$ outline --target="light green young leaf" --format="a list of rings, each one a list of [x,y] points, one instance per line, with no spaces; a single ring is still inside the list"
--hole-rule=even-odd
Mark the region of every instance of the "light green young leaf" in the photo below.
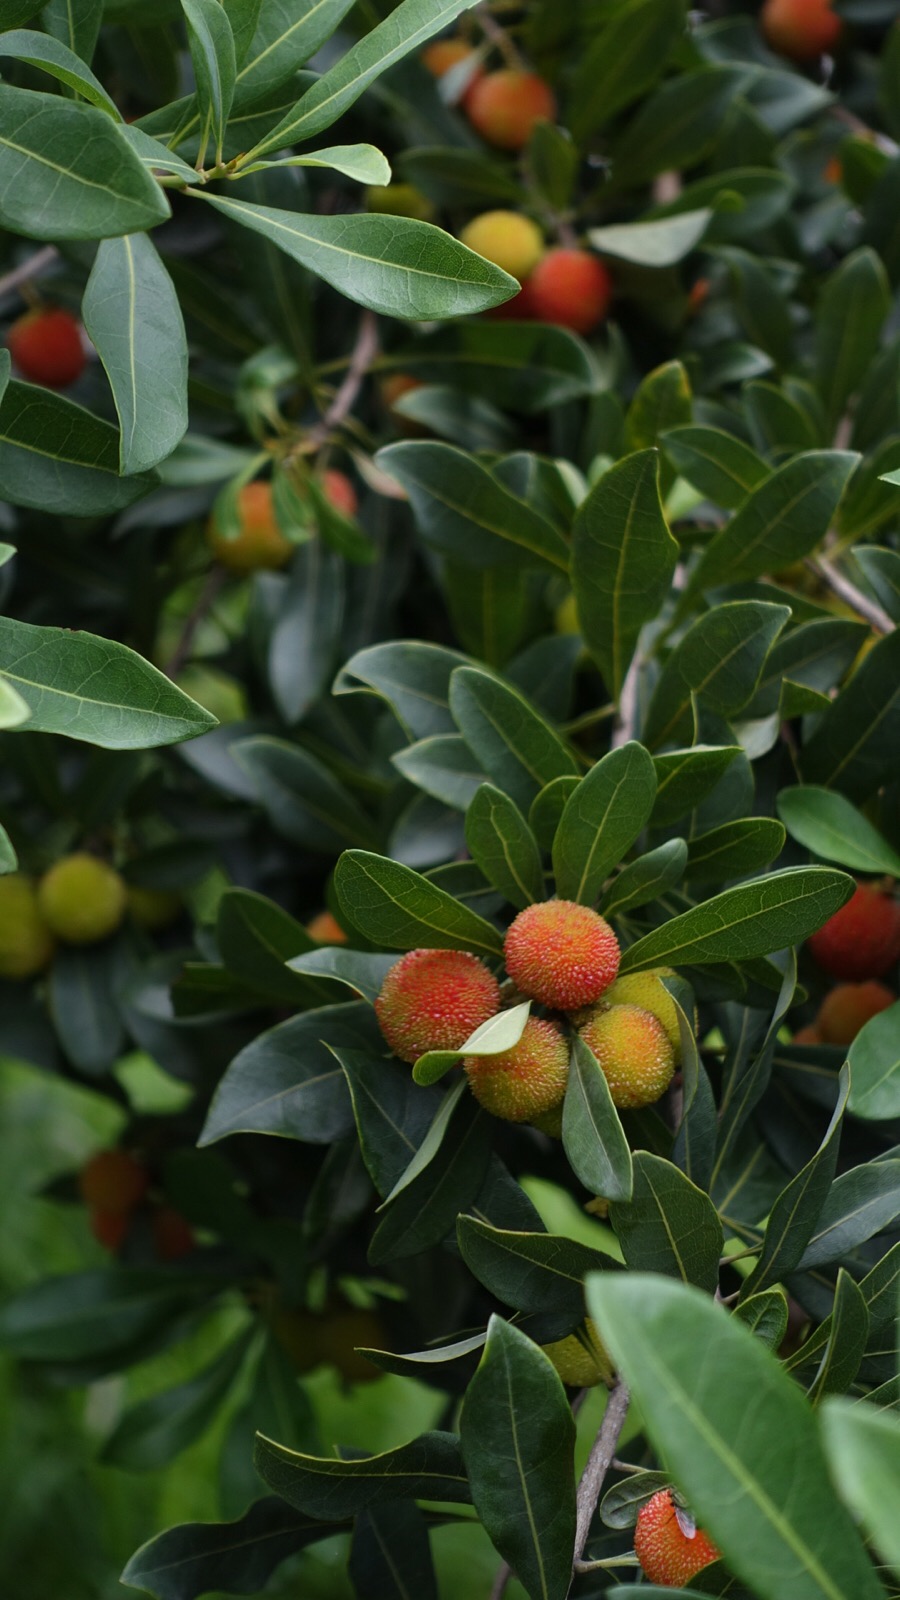
[[[794,786],[781,791],[777,799],[777,810],[791,836],[821,859],[834,861],[853,870],[878,875],[900,876],[900,855],[857,808],[841,794],[816,786]]]
[[[685,212],[667,219],[605,226],[589,230],[590,243],[603,254],[652,268],[670,267],[683,259],[701,240],[713,215],[711,208]]]

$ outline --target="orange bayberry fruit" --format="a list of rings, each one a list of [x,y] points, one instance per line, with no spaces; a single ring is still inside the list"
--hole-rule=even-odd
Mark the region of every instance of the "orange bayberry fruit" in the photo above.
[[[104,1212],[115,1213],[128,1213],[141,1201],[147,1189],[149,1178],[146,1168],[134,1157],[123,1149],[114,1148],[101,1151],[94,1155],[80,1172],[78,1182],[82,1198],[90,1206]]]
[[[529,280],[529,292],[532,315],[539,320],[550,322],[582,334],[592,331],[606,315],[612,295],[612,279],[606,267],[597,257],[584,249],[558,248],[548,252],[537,265]]]
[[[515,1122],[523,1122],[545,1114],[563,1100],[568,1076],[569,1046],[559,1029],[549,1021],[530,1017],[517,1044],[499,1054],[465,1057],[463,1066],[475,1098],[491,1114]]]
[[[272,487],[270,481],[256,480],[243,486],[237,493],[237,513],[239,531],[236,537],[228,538],[217,524],[214,515],[210,520],[207,531],[208,540],[215,556],[229,571],[243,575],[259,570],[274,570],[284,566],[291,557],[294,547],[279,527],[274,509]]]
[[[155,1256],[161,1261],[171,1261],[181,1258],[193,1249],[195,1241],[193,1231],[187,1220],[173,1208],[162,1206],[154,1214],[152,1220],[152,1232]]]
[[[851,1044],[866,1023],[873,1017],[893,1005],[898,997],[882,983],[873,980],[869,982],[837,984],[823,1000],[816,1018],[815,1027],[822,1041],[828,1044],[846,1046]]]
[[[656,1102],[668,1087],[674,1074],[674,1053],[665,1029],[658,1018],[640,1006],[628,1004],[599,1007],[579,1032],[595,1056],[607,1080],[613,1104],[622,1109],[638,1108]]]
[[[766,39],[772,48],[793,60],[802,62],[812,59],[833,48],[839,39],[842,29],[842,20],[832,8],[829,0],[765,0],[760,15],[760,23]]]
[[[462,230],[459,236],[463,244],[521,281],[528,277],[538,262],[544,250],[544,241],[540,228],[530,218],[513,211],[499,209],[480,214],[470,221]]]
[[[348,943],[348,935],[330,911],[323,910],[311,919],[306,928],[308,935],[319,943],[330,945]]]
[[[519,151],[526,145],[537,121],[555,119],[557,109],[555,96],[549,85],[538,75],[528,71],[510,68],[503,68],[478,78],[469,88],[463,100],[464,108],[473,127],[489,143],[504,150]]]
[[[63,388],[74,382],[80,375],[86,363],[79,322],[71,313],[61,308],[46,308],[30,311],[13,323],[7,334],[7,343],[13,359],[25,379],[52,388]]]
[[[477,1027],[491,1018],[500,1008],[500,991],[496,978],[476,956],[462,951],[423,949],[408,952],[388,971],[374,1008],[382,1031],[393,1052],[411,1064],[429,1049],[457,1050]]]
[[[569,901],[556,899],[531,905],[517,915],[508,929],[505,942],[505,961],[509,976],[522,993],[553,1009],[571,1011],[595,1002],[613,982],[618,971],[620,952],[616,937],[604,919],[588,907]]]
[[[720,1552],[704,1532],[696,1527],[689,1515],[677,1504],[671,1489],[663,1489],[653,1495],[638,1513],[635,1531],[634,1548],[644,1573],[650,1583],[665,1587],[679,1588],[687,1584],[702,1569],[720,1558]]]
[[[859,885],[850,900],[809,939],[809,947],[819,966],[832,976],[852,981],[882,977],[900,958],[900,907],[892,894],[883,892],[877,885]]]
[[[120,1249],[125,1240],[131,1224],[131,1214],[126,1211],[113,1211],[94,1207],[89,1214],[89,1225],[94,1238],[107,1250],[114,1253]]]
[[[474,53],[471,45],[461,38],[448,38],[434,41],[423,50],[420,58],[424,66],[435,78],[440,79],[453,68],[472,57]],[[478,68],[478,73],[482,76],[482,69]]]
[[[792,1042],[795,1045],[808,1045],[812,1046],[822,1044],[824,1041],[819,1031],[815,1026],[810,1024],[802,1027],[794,1034]]]
[[[321,485],[324,495],[336,510],[346,516],[352,518],[358,510],[358,497],[352,481],[341,471],[334,469],[326,469],[321,476]]]

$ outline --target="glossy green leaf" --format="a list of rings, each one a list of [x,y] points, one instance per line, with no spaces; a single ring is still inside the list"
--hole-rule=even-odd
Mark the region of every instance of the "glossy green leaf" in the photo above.
[[[334,996],[328,985],[307,982],[286,966],[290,958],[316,948],[303,927],[280,906],[263,895],[249,890],[233,888],[225,891],[219,900],[216,928],[216,941],[223,964],[240,980],[273,1000],[300,1005]]]
[[[659,898],[683,877],[688,855],[688,844],[682,839],[672,839],[626,865],[605,891],[599,902],[599,910],[606,918],[610,918]]]
[[[422,739],[391,756],[392,763],[408,781],[444,805],[466,812],[484,783],[485,772],[460,734],[450,734]]]
[[[143,233],[101,242],[89,277],[82,308],[85,324],[109,377],[120,422],[120,471],[124,476],[148,470],[170,455],[183,436],[188,426],[187,385],[188,351],[182,316],[174,286],[150,240]]]
[[[469,315],[501,303],[516,292],[517,282],[432,224],[371,213],[324,216],[298,213],[256,205],[203,191],[200,197],[236,223],[262,236],[304,267],[328,281],[344,295],[371,310],[400,319],[427,319]]]
[[[423,739],[433,734],[454,733],[455,727],[449,706],[449,686],[451,673],[459,666],[469,664],[468,658],[460,653],[429,643],[402,640],[373,646],[356,652],[341,668],[332,691],[338,695],[351,694],[365,687],[389,703],[405,730],[415,739]]]
[[[553,843],[553,866],[558,896],[586,905],[594,905],[611,870],[620,863],[650,818],[656,794],[656,777],[652,760],[641,744],[631,741],[605,755],[585,776],[567,800]]]
[[[236,741],[232,748],[234,759],[253,782],[259,800],[277,831],[287,838],[314,851],[330,854],[349,844],[373,844],[377,842],[377,832],[374,825],[347,791],[321,762],[300,747],[284,740],[262,736]]]
[[[475,667],[460,667],[452,674],[450,685],[450,707],[460,732],[476,758],[498,787],[510,796],[521,809],[528,807],[542,787],[557,777],[577,774],[577,762],[556,732],[533,705],[512,686]]]
[[[874,875],[900,876],[900,856],[861,812],[841,794],[815,786],[799,786],[782,790],[777,799],[778,812],[791,836],[821,859],[834,861],[853,870]]]
[[[877,641],[835,700],[804,747],[800,764],[804,781],[838,789],[853,799],[863,799],[900,771],[900,627]]]
[[[563,1386],[548,1357],[519,1330],[493,1315],[483,1356],[468,1387],[460,1421],[460,1442],[477,1513],[496,1550],[511,1564],[531,1600],[564,1600],[570,1585],[575,1534],[574,1423]]]
[[[124,1585],[150,1593],[157,1600],[196,1600],[210,1591],[254,1595],[283,1561],[310,1544],[334,1536],[334,1521],[307,1517],[277,1497],[267,1497],[256,1501],[237,1521],[225,1523],[189,1523],[171,1527],[146,1543],[132,1556],[120,1578]]]
[[[850,1046],[851,1090],[849,1108],[854,1115],[873,1122],[900,1117],[900,1041],[897,1030],[900,1019],[900,1001],[869,1020]]]
[[[116,429],[63,396],[16,381],[9,381],[0,404],[0,471],[5,497],[13,504],[60,515],[98,515],[119,510],[147,492],[154,482],[153,476],[119,477],[120,438]]]
[[[877,546],[857,546],[853,549],[853,559],[863,573],[866,582],[894,622],[900,621],[900,557],[895,551]]]
[[[699,745],[653,757],[657,779],[657,792],[651,819],[653,827],[665,827],[682,818],[695,809],[716,787],[740,752],[739,746],[707,746]]]
[[[645,742],[653,748],[672,741],[690,729],[692,696],[696,695],[706,706],[726,717],[738,712],[749,700],[757,686],[765,658],[790,616],[788,607],[755,601],[738,601],[721,605],[699,617],[680,641],[666,663],[649,706],[644,729]]]
[[[618,1529],[634,1528],[639,1510],[653,1494],[669,1486],[669,1480],[665,1473],[657,1471],[641,1471],[629,1475],[604,1494],[599,1509],[604,1525]]]
[[[485,876],[511,905],[519,909],[544,898],[544,877],[538,846],[525,819],[511,798],[491,784],[481,784],[466,812],[466,842],[470,854]]]
[[[621,972],[640,970],[659,965],[701,964],[710,961],[746,961],[802,942],[841,907],[853,892],[853,880],[832,868],[791,868],[727,890],[681,914],[637,941],[623,954]]]
[[[597,389],[598,373],[588,346],[572,332],[549,324],[485,320],[448,324],[402,351],[392,365],[397,370],[408,371],[430,383],[450,383],[467,393],[486,398],[495,405],[518,414],[534,414],[567,400],[582,397]]]
[[[688,1177],[670,1162],[641,1149],[633,1157],[633,1186],[630,1200],[610,1203],[610,1220],[616,1232],[627,1266],[634,1271],[650,1271],[678,1278],[713,1293],[718,1283],[719,1261],[723,1247],[723,1228],[711,1200]]]
[[[578,1180],[593,1194],[611,1200],[627,1200],[631,1197],[633,1180],[631,1151],[617,1111],[612,1101],[606,1079],[594,1055],[579,1036],[573,1042],[568,1085],[563,1105],[562,1139],[567,1158]]]
[[[786,1295],[781,1288],[772,1288],[740,1300],[734,1308],[734,1315],[772,1350],[777,1351],[781,1345],[788,1327],[789,1309]]]
[[[827,279],[818,303],[815,361],[817,386],[824,402],[827,416],[832,425],[837,422],[848,399],[860,386],[878,349],[881,329],[891,307],[891,292],[884,266],[875,251],[863,247],[849,255]]]
[[[164,1466],[210,1427],[237,1378],[248,1352],[249,1335],[245,1333],[231,1342],[213,1362],[185,1383],[138,1401],[125,1410],[103,1448],[102,1458],[105,1463],[135,1471],[153,1470]]]
[[[468,1092],[465,1080],[461,1080],[442,1098],[425,1138],[380,1208],[380,1220],[369,1245],[369,1261],[375,1266],[418,1253],[440,1242],[453,1228],[458,1215],[476,1199],[485,1177],[491,1153],[492,1131],[489,1118]]]
[[[331,979],[345,985],[371,1003],[377,998],[387,973],[396,961],[396,957],[346,949],[345,945],[311,949],[288,959],[287,964],[292,970],[306,976]]]
[[[236,64],[242,66],[248,53],[259,22],[264,0],[222,0],[223,7],[231,25],[235,46]],[[269,5],[265,8],[269,11],[273,8]]]
[[[109,749],[141,749],[178,742],[206,732],[215,725],[215,719],[127,646],[83,632],[32,625],[0,617],[0,671],[30,708],[29,731],[58,733]]]
[[[406,1065],[382,1055],[343,1048],[332,1052],[344,1071],[349,1086],[363,1159],[380,1195],[385,1196],[391,1192],[422,1145],[441,1102],[438,1090],[425,1090],[413,1082]]]
[[[572,579],[582,636],[602,671],[611,696],[617,700],[643,624],[656,614],[669,588],[679,549],[668,528],[660,502],[656,451],[645,450],[629,456],[604,474],[578,510],[573,530]]]
[[[256,1468],[266,1485],[291,1505],[313,1517],[323,1517],[333,1525],[368,1508],[387,1501],[417,1498],[464,1503],[471,1497],[457,1437],[445,1432],[432,1432],[383,1453],[346,1460],[329,1457],[319,1458],[292,1451],[262,1436],[258,1436],[255,1457]]]
[[[408,1502],[395,1502],[359,1513],[356,1519],[347,1569],[359,1600],[409,1600],[413,1594],[417,1600],[439,1600],[431,1554],[428,1528],[421,1512]]]
[[[394,949],[434,948],[469,949],[486,956],[502,955],[503,938],[490,924],[412,869],[369,852],[350,850],[341,857],[336,867],[334,882],[340,905],[348,919],[373,941]]]
[[[843,1267],[837,1274],[833,1307],[829,1320],[829,1336],[814,1379],[807,1392],[811,1403],[817,1405],[825,1395],[846,1392],[855,1381],[864,1355],[869,1329],[869,1320],[864,1296],[858,1284]]]
[[[229,16],[218,0],[180,0],[187,24],[188,41],[197,91],[198,111],[203,129],[203,142],[210,140],[217,159],[221,158],[226,125],[234,96],[236,73],[235,44]]]
[[[0,94],[0,224],[11,231],[44,240],[79,240],[108,238],[154,226],[170,215],[165,196],[106,112],[58,97],[2,84]]]
[[[714,503],[728,510],[736,510],[744,501],[769,475],[769,469],[761,456],[742,440],[718,429],[699,425],[689,424],[668,429],[661,439],[663,451],[679,474]]]
[[[727,879],[745,877],[767,865],[781,853],[786,836],[783,824],[768,818],[758,817],[727,823],[693,837],[689,844],[685,878],[695,882],[721,882]]]
[[[40,33],[22,29],[0,33],[0,56],[21,60],[44,71],[75,91],[94,106],[105,111],[117,122],[121,121],[121,116],[114,102],[89,68],[75,51],[49,33]]]
[[[822,1436],[829,1466],[843,1500],[895,1572],[900,1574],[900,1419],[895,1413],[879,1412],[864,1401],[832,1398],[823,1407],[821,1419]]]
[[[639,1404],[647,1432],[701,1522],[722,1551],[729,1568],[765,1600],[876,1600],[882,1591],[855,1529],[833,1490],[812,1415],[805,1397],[758,1339],[699,1290],[653,1275],[631,1273],[588,1279],[588,1304],[602,1337]]]
[[[257,16],[254,21],[252,13],[242,19],[235,15],[236,0],[226,0],[225,7],[234,28],[236,54],[239,65],[235,87],[235,110],[266,102],[283,85],[289,85],[294,75],[330,38],[350,8],[352,0],[293,0],[264,0],[256,6]],[[249,41],[246,36],[252,22],[253,30]]]
[[[589,1271],[619,1270],[621,1264],[613,1257],[562,1235],[528,1233],[497,1229],[473,1217],[460,1217],[457,1228],[457,1235],[462,1256],[470,1270],[489,1291],[515,1310],[527,1313],[556,1312],[568,1325],[563,1331],[572,1331],[584,1317],[584,1280]]]

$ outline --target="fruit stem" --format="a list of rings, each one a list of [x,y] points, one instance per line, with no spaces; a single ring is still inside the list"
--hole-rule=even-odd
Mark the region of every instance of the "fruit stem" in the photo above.
[[[333,430],[345,420],[351,411],[366,376],[379,353],[378,323],[374,313],[366,309],[361,317],[356,339],[345,375],[319,423],[305,434],[301,441],[290,450],[286,459],[311,452],[327,442]]]
[[[485,0],[477,8],[474,15],[484,35],[496,48],[503,58],[505,65],[514,70],[525,70],[525,63],[516,45],[508,32],[497,22]]]
[[[577,1515],[573,1570],[578,1570],[607,1473],[614,1460],[619,1440],[629,1407],[630,1395],[626,1385],[619,1379],[610,1392],[604,1416],[577,1491]]]
[[[882,607],[865,595],[824,556],[806,559],[805,565],[841,598],[859,612],[871,625],[875,631],[881,634],[888,634],[894,631],[894,624]]]
[[[0,297],[30,282],[58,259],[59,251],[55,246],[49,245],[34,253],[25,261],[0,278]]]

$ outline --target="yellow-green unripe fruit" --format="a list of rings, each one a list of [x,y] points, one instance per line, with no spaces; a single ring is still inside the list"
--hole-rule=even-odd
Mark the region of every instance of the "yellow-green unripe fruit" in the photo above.
[[[44,876],[38,888],[38,902],[45,921],[53,933],[66,942],[79,945],[98,942],[110,936],[120,925],[126,909],[126,887],[120,875],[108,864],[83,851],[63,858]]]
[[[600,1006],[580,1029],[581,1036],[595,1056],[606,1078],[614,1105],[621,1109],[634,1109],[655,1103],[669,1086],[675,1070],[674,1055],[666,1031],[657,1017],[641,1007],[631,1004]]]
[[[593,1319],[587,1318],[579,1332],[541,1347],[548,1357],[565,1385],[578,1388],[592,1387],[612,1379],[613,1371],[607,1352],[599,1338]]]
[[[481,214],[464,227],[459,237],[463,244],[521,281],[529,276],[544,252],[544,241],[541,231],[532,220],[516,212],[504,210],[495,210]]]
[[[681,1062],[681,1043],[677,1009],[673,998],[661,980],[665,978],[674,978],[676,975],[672,968],[662,967],[619,977],[603,995],[603,1004],[611,1006],[629,1004],[638,1006],[654,1015],[662,1025],[672,1046],[676,1065]]]
[[[394,183],[384,186],[371,186],[366,191],[366,203],[368,211],[384,214],[411,218],[423,221],[432,221],[436,214],[436,207],[425,195],[412,184],[402,183]]]
[[[182,908],[181,896],[171,891],[161,890],[132,885],[127,887],[127,910],[132,920],[136,925],[149,931],[159,931],[171,925],[178,917]]]
[[[563,1100],[567,1083],[569,1062],[569,1043],[552,1022],[529,1016],[519,1042],[506,1051],[491,1055],[464,1057],[463,1066],[475,1099],[491,1114],[513,1122],[528,1122],[550,1111]]]
[[[0,877],[0,978],[22,980],[30,978],[44,970],[52,956],[54,945],[53,935],[42,914],[33,880],[24,874],[16,873]]]

